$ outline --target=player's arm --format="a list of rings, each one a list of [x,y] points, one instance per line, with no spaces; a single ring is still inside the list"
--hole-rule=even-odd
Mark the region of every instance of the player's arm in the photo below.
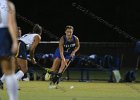
[[[78,51],[80,47],[80,43],[78,37],[75,36],[76,45],[75,48],[71,54],[71,57],[74,57],[76,52]]]
[[[8,1],[8,9],[9,7],[8,14],[8,26],[9,30],[12,40],[13,43],[12,48],[12,52],[15,53],[17,49],[17,26],[15,14],[16,13],[14,4],[12,2]]]
[[[59,42],[59,47],[60,55],[63,62],[64,60],[64,62],[67,67],[67,62],[66,61],[63,53],[64,51],[64,46],[63,48],[64,44],[64,40],[63,36],[62,36]]]
[[[63,55],[64,50],[63,45],[64,47],[64,40],[63,36],[62,36],[59,42],[59,46],[60,54],[62,60],[65,59],[64,54]]]
[[[30,53],[30,57],[33,64],[34,63],[35,65],[36,62],[34,58],[34,53],[37,46],[41,40],[41,37],[38,35],[34,37],[34,42],[33,42],[29,52]]]

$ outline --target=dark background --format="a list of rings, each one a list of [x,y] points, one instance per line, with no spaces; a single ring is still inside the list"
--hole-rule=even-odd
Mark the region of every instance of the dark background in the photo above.
[[[61,37],[64,33],[64,29],[66,25],[73,25],[75,29],[74,34],[78,36],[82,42],[131,42],[131,40],[126,38],[125,37],[114,30],[110,28],[96,20],[88,16],[80,11],[76,9],[72,6],[72,3],[76,2],[75,3],[82,6],[86,8],[92,12],[96,15],[99,16],[106,21],[110,23],[119,27],[130,35],[139,39],[140,37],[139,33],[140,21],[140,10],[139,3],[135,1],[135,2],[131,0],[114,0],[110,1],[106,0],[27,0],[12,0],[15,4],[18,13],[23,16],[32,21],[35,23],[38,23],[53,34],[59,37]],[[17,18],[18,24],[22,29],[24,34],[25,33],[32,31],[32,26],[25,22],[19,18]],[[45,33],[41,36],[44,36],[42,40],[46,41],[56,40]]]

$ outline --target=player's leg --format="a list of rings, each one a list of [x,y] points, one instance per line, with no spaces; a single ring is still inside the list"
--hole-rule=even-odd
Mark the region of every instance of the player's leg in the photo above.
[[[28,70],[27,61],[27,55],[26,44],[23,42],[21,41],[19,42],[18,51],[16,55],[16,63],[17,65],[20,69],[16,74],[18,80],[22,80],[21,79]]]
[[[61,63],[61,59],[57,57],[57,58],[54,59],[53,64],[51,70],[52,70],[50,74],[51,75],[49,80],[50,80],[49,88],[56,88],[55,82],[56,83],[57,82],[56,78],[59,67]]]
[[[9,100],[18,100],[18,82],[13,69],[15,69],[11,66],[14,66],[11,64],[13,64],[11,59],[9,58],[3,58],[5,59],[1,59],[2,72],[5,74],[5,78],[7,89],[8,94],[9,96]]]
[[[53,72],[57,72],[57,71],[59,68],[61,61],[61,59],[59,58],[55,58],[53,62],[53,64],[51,68],[52,73]]]
[[[59,68],[61,61],[61,59],[57,58],[55,58],[53,62],[53,63],[52,67],[48,70],[45,76],[45,80],[50,80],[50,77],[52,80],[52,78],[57,72],[57,71]]]
[[[3,89],[3,84],[5,81],[6,75],[4,73],[3,75],[0,79],[0,89]],[[16,69],[15,58],[13,57],[11,58],[12,62],[13,69],[15,72]]]
[[[65,67],[65,62],[63,61],[62,60],[61,65],[59,69],[58,73],[62,73]],[[67,64],[69,60],[70,59],[66,59]]]
[[[20,65],[20,69],[16,74],[18,80],[21,80],[25,73],[28,71],[27,60],[19,58],[15,58],[18,60],[16,60],[19,67]]]
[[[62,73],[66,66],[65,67],[65,63],[62,59],[61,64],[61,65],[59,69],[57,74],[55,76],[55,84],[59,84],[61,76],[62,76]],[[66,62],[70,61],[68,60],[70,59],[66,59]]]
[[[57,71],[60,66],[61,61],[60,52],[58,48],[57,48],[55,52],[54,57],[53,65],[52,65],[51,69],[53,72],[57,72]]]
[[[47,72],[45,76],[45,80],[50,80],[50,77],[54,75],[53,74],[57,72],[60,65],[61,61],[60,57],[57,56],[59,55],[55,53],[56,56],[55,57],[53,61],[53,64],[51,68],[47,70]]]

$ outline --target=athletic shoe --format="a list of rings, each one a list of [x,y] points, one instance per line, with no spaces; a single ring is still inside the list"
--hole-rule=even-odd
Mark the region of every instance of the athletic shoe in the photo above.
[[[49,85],[49,87],[47,88],[52,89],[56,89],[58,87],[55,85]]]
[[[27,77],[28,78],[24,78],[23,81],[29,81],[31,80]]]

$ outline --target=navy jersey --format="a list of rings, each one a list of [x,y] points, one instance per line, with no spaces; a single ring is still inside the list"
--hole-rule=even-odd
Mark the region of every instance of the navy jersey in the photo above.
[[[69,53],[73,53],[71,52],[75,49],[76,43],[75,36],[73,34],[72,39],[73,40],[69,41],[67,40],[66,35],[63,36],[64,40],[64,47],[63,45],[64,49],[64,52]]]
[[[72,52],[75,48],[76,44],[75,36],[73,34],[72,39],[73,40],[69,41],[67,40],[66,35],[63,36],[64,40],[64,47],[63,45],[64,49],[64,52],[63,52],[65,59],[69,59],[72,57],[70,56]],[[54,55],[54,58],[60,58],[61,60],[60,52],[59,48],[57,48]]]

